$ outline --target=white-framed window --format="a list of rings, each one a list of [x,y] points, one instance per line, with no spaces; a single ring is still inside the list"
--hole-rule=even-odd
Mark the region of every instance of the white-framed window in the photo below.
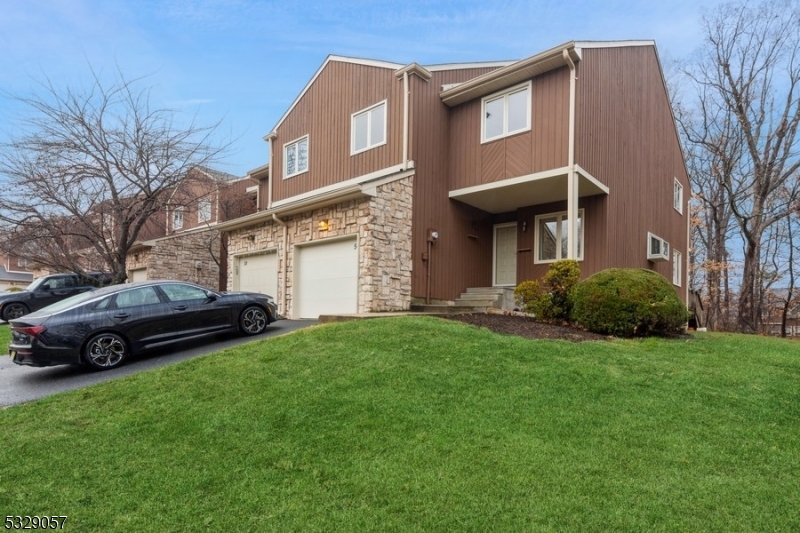
[[[681,183],[675,177],[674,181],[674,185],[673,206],[679,213],[683,214],[683,187]]]
[[[177,230],[183,228],[183,208],[178,206],[173,212],[172,220],[173,224],[173,230]]]
[[[681,286],[682,270],[682,255],[678,250],[673,250],[673,284],[680,287]]]
[[[481,109],[482,115],[481,122],[482,142],[487,142],[531,129],[531,82],[527,83],[509,89],[502,93],[497,93],[483,98]]]
[[[386,100],[383,101],[368,108],[353,114],[351,120],[351,154],[356,154],[376,147],[386,143]]]
[[[534,263],[550,263],[568,257],[568,227],[567,212],[555,213],[535,216],[535,244]],[[579,209],[577,221],[578,249],[578,261],[583,260],[584,224],[584,209]]]
[[[302,173],[308,171],[308,157],[309,139],[307,134],[306,136],[284,145],[284,159],[283,178],[286,179]]]
[[[669,261],[669,243],[663,239],[652,233],[648,232],[647,245],[647,259],[650,261]]]
[[[211,207],[212,203],[210,199],[205,198],[198,201],[197,214],[198,222],[208,222],[211,218]]]

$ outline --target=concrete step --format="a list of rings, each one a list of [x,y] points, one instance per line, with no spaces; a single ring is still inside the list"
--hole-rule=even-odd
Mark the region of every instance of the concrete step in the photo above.
[[[413,312],[445,315],[449,314],[468,313],[482,313],[486,312],[486,307],[476,306],[436,304],[432,304],[428,305],[424,304],[411,304],[410,310]]]
[[[500,295],[505,292],[505,288],[485,287],[471,287],[466,289],[466,293],[471,294],[496,294]]]
[[[463,300],[459,299],[454,302],[453,307],[492,307],[499,306],[497,300],[493,299],[487,299],[471,299]]]

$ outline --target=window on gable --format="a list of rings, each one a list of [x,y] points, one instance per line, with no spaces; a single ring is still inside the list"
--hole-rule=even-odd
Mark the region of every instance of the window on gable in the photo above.
[[[677,286],[681,286],[682,270],[682,255],[679,251],[673,250],[673,284]]]
[[[673,206],[678,212],[682,214],[683,208],[683,187],[681,183],[676,179],[674,179],[674,191]]]
[[[284,179],[292,177],[308,170],[308,136],[284,145]]]
[[[198,203],[197,214],[198,212],[198,222],[208,222],[211,218],[211,199],[201,199]]]
[[[183,228],[183,208],[178,207],[173,212],[173,230],[177,230]]]
[[[537,216],[535,220],[535,263],[548,263],[568,258],[568,227],[567,212],[562,212]],[[583,243],[584,227],[583,223],[584,209],[579,209],[577,221],[578,247],[578,260],[583,260]]]
[[[354,154],[385,144],[386,140],[386,100],[371,107],[352,115],[352,119],[351,130],[352,134],[351,153]]]
[[[515,87],[501,94],[495,94],[484,98],[482,102],[482,142],[490,141],[524,131],[530,130],[531,126],[531,83]]]

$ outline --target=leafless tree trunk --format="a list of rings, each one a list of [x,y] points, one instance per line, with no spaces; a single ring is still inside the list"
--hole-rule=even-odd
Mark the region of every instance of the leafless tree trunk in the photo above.
[[[59,88],[49,80],[40,83],[40,93],[14,97],[31,112],[18,119],[15,128],[19,133],[8,143],[0,146],[0,171],[8,192],[0,196],[0,217],[8,237],[6,244],[17,255],[53,269],[80,272],[97,267],[111,269],[116,283],[126,280],[126,255],[145,224],[171,200],[171,193],[191,177],[190,168],[212,163],[226,147],[212,145],[212,136],[219,125],[199,126],[192,121],[182,127],[174,110],[151,108],[150,88],[142,88],[142,79],[126,79],[118,70],[109,83],[92,69],[89,88]]]
[[[688,141],[709,150],[721,160],[722,168],[717,177],[727,196],[728,203],[744,244],[736,330],[755,333],[759,320],[758,297],[760,290],[759,266],[764,235],[768,228],[789,215],[798,196],[798,170],[800,166],[798,155],[798,126],[800,122],[800,100],[797,95],[800,80],[800,7],[796,0],[764,1],[757,5],[745,2],[722,5],[703,19],[705,43],[695,62],[685,70],[698,96],[697,114],[703,117],[685,132]],[[786,196],[777,196],[782,191],[789,192]],[[731,137],[737,143],[728,143]]]

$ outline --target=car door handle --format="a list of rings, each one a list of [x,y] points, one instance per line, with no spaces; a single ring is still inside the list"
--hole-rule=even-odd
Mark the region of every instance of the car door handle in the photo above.
[[[185,305],[179,305],[172,308],[178,311],[183,311],[187,309],[189,307]]]
[[[114,318],[123,319],[130,317],[130,314],[124,313],[114,314]]]

